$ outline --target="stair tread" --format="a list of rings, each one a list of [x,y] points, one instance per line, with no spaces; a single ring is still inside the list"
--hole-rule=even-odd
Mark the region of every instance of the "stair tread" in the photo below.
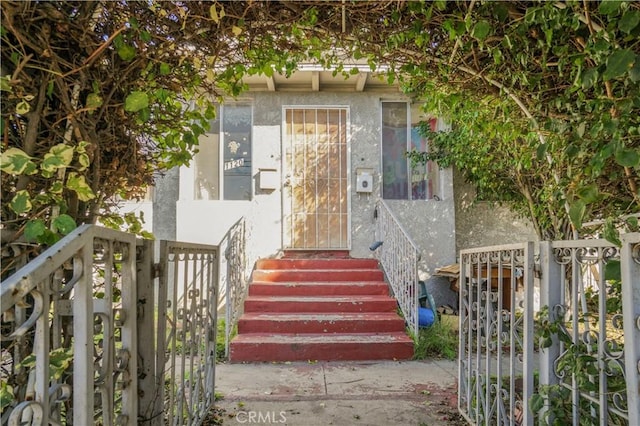
[[[265,295],[250,295],[244,300],[249,301],[270,301],[293,302],[355,302],[353,303],[371,301],[385,301],[394,300],[391,296],[385,295],[321,295],[299,296],[283,296],[275,295],[277,296]]]
[[[307,313],[289,312],[249,312],[242,315],[241,319],[250,320],[288,321],[299,320],[332,321],[333,320],[360,320],[365,321],[371,319],[377,319],[399,320],[403,319],[396,312],[358,312],[354,313],[350,312]]]
[[[270,272],[278,272],[278,273],[291,271],[294,272],[342,272],[349,271],[368,272],[372,271],[381,272],[380,268],[369,268],[354,267],[350,268],[293,268],[289,268],[269,269],[259,268],[255,271]]]
[[[368,258],[369,259],[355,258],[326,258],[306,259],[285,258],[281,259],[261,259],[257,261],[257,269],[281,269],[285,268],[296,269],[306,269],[322,267],[322,269],[335,269],[341,267],[348,266],[352,268],[374,268],[378,267],[379,263],[376,259]]]
[[[367,344],[404,342],[413,344],[413,341],[403,332],[387,332],[383,333],[334,333],[330,334],[324,333],[307,333],[297,334],[275,333],[251,333],[239,334],[231,341],[237,343],[252,342],[259,341],[263,343],[279,343],[283,344],[302,343],[317,343],[321,344],[344,343],[352,343],[354,342]]]
[[[286,286],[299,286],[322,285],[331,286],[360,285],[362,286],[367,285],[387,285],[387,283],[383,281],[369,281],[365,280],[345,281],[276,281],[252,280],[251,284],[273,285]]]

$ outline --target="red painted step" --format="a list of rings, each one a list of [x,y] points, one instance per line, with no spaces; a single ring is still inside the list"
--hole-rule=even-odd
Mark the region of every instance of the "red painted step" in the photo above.
[[[276,315],[272,313],[258,312],[260,313],[245,313],[241,318],[238,325],[239,334],[252,333],[282,333],[286,334],[325,333],[366,333],[403,332],[405,328],[405,322],[394,312],[382,313],[378,312],[356,313],[284,313]]]
[[[244,304],[244,313],[238,323],[238,334],[230,343],[230,362],[260,362],[314,360],[356,360],[409,359],[413,356],[413,342],[405,333],[405,322],[397,313],[397,302],[389,294],[389,288],[375,259],[352,259],[345,255],[304,253],[290,253],[290,258],[259,260],[253,273],[248,295]]]
[[[302,296],[315,295],[320,296],[343,295],[389,295],[389,289],[387,284],[381,281],[377,282],[364,282],[357,281],[353,282],[253,282],[249,289],[249,296],[267,295],[274,296]]]
[[[404,332],[374,334],[367,333],[353,334],[309,334],[301,335],[279,334],[240,334],[232,341],[230,357],[233,362],[296,361],[306,361],[310,360],[325,361],[360,360],[395,360],[410,359],[413,355],[413,342]]]
[[[381,281],[385,279],[382,271],[378,269],[361,269],[283,269],[261,270],[254,270],[252,277],[252,281],[275,282],[320,281]]]
[[[320,313],[335,312],[392,312],[396,310],[397,306],[397,302],[392,298],[388,296],[372,295],[359,295],[357,296],[323,296],[301,297],[267,296],[249,296],[245,301],[245,312],[269,312],[273,313],[310,312]]]
[[[302,259],[284,258],[282,259],[261,259],[256,262],[256,269],[272,270],[277,269],[320,269],[324,270],[329,269],[378,269],[378,261],[374,259],[341,258],[337,259]]]

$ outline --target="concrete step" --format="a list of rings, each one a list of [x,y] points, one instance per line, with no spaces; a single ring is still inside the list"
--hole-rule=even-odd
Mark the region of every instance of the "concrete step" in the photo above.
[[[357,269],[257,269],[253,271],[252,281],[269,282],[299,282],[310,281],[314,282],[323,281],[327,282],[342,281],[383,281],[384,277],[383,272],[379,269],[367,268],[361,268]]]
[[[245,313],[255,312],[288,313],[315,313],[364,312],[395,312],[397,305],[397,301],[389,296],[377,295],[356,295],[352,296],[324,296],[302,297],[296,296],[292,297],[288,296],[248,296],[244,304]]]
[[[261,259],[256,262],[256,269],[264,269],[268,270],[281,269],[370,269],[377,269],[379,264],[376,259],[339,258],[335,259],[305,259],[284,258],[280,259]]]
[[[322,360],[379,360],[410,359],[413,355],[413,341],[405,334],[405,322],[397,313],[397,302],[390,295],[383,273],[375,259],[353,259],[348,257],[348,253],[336,254],[323,258],[327,253],[294,253],[291,258],[258,260],[253,274],[248,296],[244,304],[244,313],[238,322],[238,335],[231,341],[230,362],[260,362]]]
[[[380,281],[361,281],[341,282],[337,281],[333,282],[259,282],[253,281],[249,288],[249,296],[265,295],[274,296],[321,296],[344,295],[389,295],[389,289],[387,283]]]
[[[307,334],[301,335],[256,333],[240,334],[231,342],[230,351],[230,360],[235,363],[242,362],[315,361],[362,360],[407,360],[413,357],[413,341],[403,332],[375,334],[370,333],[352,334]]]
[[[324,333],[374,333],[403,332],[405,328],[405,321],[394,312],[381,313],[376,312],[372,313],[330,313],[322,314],[284,313],[280,314],[268,313],[247,313],[239,319],[238,330],[239,334],[252,333],[283,333],[287,334]]]

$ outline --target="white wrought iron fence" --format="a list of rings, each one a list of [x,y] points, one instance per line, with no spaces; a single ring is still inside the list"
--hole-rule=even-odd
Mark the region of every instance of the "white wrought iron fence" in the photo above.
[[[226,268],[220,268],[226,272],[223,281],[223,288],[220,295],[219,305],[224,304],[225,310],[225,356],[229,357],[229,346],[234,328],[243,312],[243,305],[248,292],[250,270],[252,263],[248,262],[246,244],[246,220],[242,217],[230,228],[220,242],[219,246],[224,253],[224,260],[226,264]]]
[[[623,237],[623,246],[619,248],[604,240],[583,240],[534,243],[463,250],[460,255],[460,298],[459,411],[471,424],[506,425],[558,424],[640,425],[640,234],[628,234]],[[533,285],[540,287],[540,312],[534,312]]]
[[[2,402],[2,424],[151,425],[197,425],[202,423],[214,401],[219,247],[162,241],[160,264],[153,263],[153,242],[136,241],[133,235],[85,224],[2,282]]]
[[[532,416],[526,410],[526,402],[533,392],[533,347],[532,328],[533,302],[518,307],[515,296],[517,288],[525,288],[525,300],[533,301],[533,245],[530,243],[461,251],[460,257],[460,283],[459,382],[458,401],[460,412],[470,423],[481,425],[532,424]]]
[[[376,223],[376,240],[370,248],[375,251],[381,264],[410,331],[417,337],[419,329],[418,317],[419,313],[418,274],[418,264],[420,257],[418,248],[393,214],[384,200],[377,200],[374,216]]]
[[[3,408],[2,423],[11,425],[28,424],[87,424],[135,425],[137,421],[138,387],[137,381],[136,288],[135,262],[136,246],[135,236],[84,224],[1,283],[2,322],[2,372],[3,392],[12,399]]]

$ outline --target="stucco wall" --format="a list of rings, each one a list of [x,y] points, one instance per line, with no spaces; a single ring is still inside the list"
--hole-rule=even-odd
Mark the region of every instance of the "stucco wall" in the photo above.
[[[472,185],[466,183],[461,173],[457,170],[454,174],[454,187],[456,201],[455,205],[456,213],[456,251],[469,248],[516,243],[538,239],[531,223],[527,218],[519,217],[505,206],[490,202],[475,202],[475,191]]]

